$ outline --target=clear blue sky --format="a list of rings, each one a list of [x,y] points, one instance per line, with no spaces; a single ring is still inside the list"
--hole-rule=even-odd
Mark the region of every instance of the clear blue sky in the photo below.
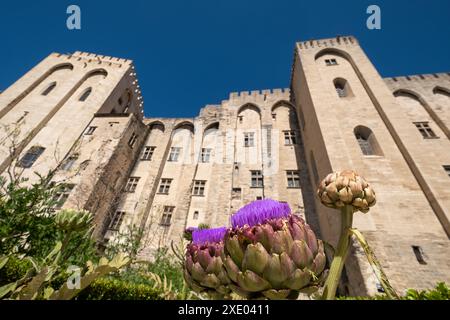
[[[450,72],[450,0],[395,0],[385,1],[347,0],[335,1],[240,0],[94,1],[0,1],[1,48],[0,53],[0,91],[5,89],[51,52],[69,53],[77,50],[134,59],[145,102],[146,116],[193,117],[204,104],[215,104],[228,97],[228,92],[260,89],[288,87],[294,45],[295,41],[331,37],[350,34],[356,36],[382,76],[389,76],[441,72]],[[66,7],[71,4],[80,5],[82,13],[82,28],[79,32],[66,29]],[[371,4],[378,4],[382,11],[382,30],[368,30],[366,26],[366,7]]]

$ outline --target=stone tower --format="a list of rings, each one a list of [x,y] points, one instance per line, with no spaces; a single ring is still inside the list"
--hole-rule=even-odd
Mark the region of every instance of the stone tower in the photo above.
[[[301,129],[311,181],[314,189],[322,177],[330,172],[346,169],[354,169],[371,182],[377,193],[377,204],[367,215],[355,214],[355,225],[365,234],[395,287],[401,290],[411,287],[430,287],[439,280],[450,279],[449,233],[450,199],[449,177],[450,149],[448,130],[450,110],[449,96],[450,78],[448,74],[422,76],[405,79],[382,79],[355,39],[350,36],[297,43],[291,80],[292,97],[300,116]],[[375,277],[359,251],[354,247],[354,258],[346,266],[349,293],[357,295],[376,292]],[[327,209],[316,200],[316,208],[323,239],[336,243],[340,216],[333,210]]]
[[[0,172],[14,172],[18,176],[29,179],[29,184],[39,179],[35,172],[43,174],[57,169],[54,180],[67,182],[67,189],[60,194],[60,207],[72,207],[89,210],[96,213],[96,222],[101,225],[109,209],[109,203],[120,190],[120,183],[113,187],[113,182],[127,179],[127,167],[132,163],[135,150],[123,148],[134,133],[142,127],[142,102],[134,68],[130,60],[79,52],[69,55],[51,54],[0,95]],[[117,167],[121,167],[119,176],[110,173]],[[142,134],[137,140],[143,140]]]

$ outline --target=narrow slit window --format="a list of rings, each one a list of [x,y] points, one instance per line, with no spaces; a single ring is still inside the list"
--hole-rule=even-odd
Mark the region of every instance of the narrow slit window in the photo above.
[[[46,96],[52,92],[56,86],[57,83],[55,82],[53,82],[49,84],[46,89],[42,92],[42,96]]]
[[[448,175],[450,178],[450,165],[444,165],[443,167],[445,171]]]
[[[128,146],[129,144],[130,148],[133,148],[138,138],[138,135],[134,134],[136,133],[133,133],[128,142]]]
[[[89,126],[85,134],[86,135],[92,135],[96,129],[98,127],[94,126],[90,126],[90,128]]]
[[[79,101],[83,102],[87,100],[87,99],[90,95],[92,91],[92,88],[90,87],[86,89],[82,94],[79,99]]]
[[[196,220],[198,219],[199,215],[199,211],[194,211],[193,215],[193,219]]]
[[[412,248],[418,262],[423,265],[427,264],[427,262],[425,260],[424,252],[420,246],[413,245]]]

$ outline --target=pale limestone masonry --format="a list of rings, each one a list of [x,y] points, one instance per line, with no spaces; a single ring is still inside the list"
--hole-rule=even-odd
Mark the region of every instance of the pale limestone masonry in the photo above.
[[[424,76],[424,80],[383,80],[353,37],[339,37],[334,39],[300,42],[296,46],[292,76],[292,98],[300,115],[302,136],[312,184],[316,186],[319,180],[330,172],[349,168],[357,171],[371,182],[377,193],[378,204],[366,215],[360,214],[355,215],[355,225],[365,234],[395,287],[401,291],[409,287],[430,287],[439,280],[450,280],[449,220],[450,208],[449,174],[443,169],[450,161],[450,145],[446,120],[450,112],[449,83],[450,75]],[[350,294],[375,293],[375,279],[360,250],[355,246],[352,258],[346,266]],[[335,210],[327,209],[316,200],[316,207],[323,239],[336,244],[339,218]],[[356,131],[367,135],[367,141],[375,151],[370,155],[364,155],[355,136],[355,129],[360,126]],[[427,122],[438,138],[425,140],[413,122]],[[333,82],[337,79],[337,83],[345,83],[346,96],[340,98]],[[420,264],[414,255],[413,246],[422,251],[426,264]],[[435,87],[442,87],[438,98]],[[406,96],[401,94],[404,90],[410,94]]]
[[[321,238],[336,245],[340,214],[321,205],[315,197],[316,184],[329,172],[350,168],[357,171],[372,183],[377,193],[378,203],[368,214],[355,214],[355,225],[365,234],[394,286],[401,292],[407,288],[429,288],[439,281],[450,281],[450,191],[448,187],[450,170],[450,73],[382,79],[353,36],[296,43],[290,88],[233,93],[218,105],[206,105],[195,118],[142,118],[143,103],[135,70],[130,60],[79,52],[69,55],[51,54],[0,95],[0,171],[5,178],[12,169],[32,182],[37,180],[34,171],[43,174],[56,169],[53,180],[66,182],[70,187],[62,198],[61,207],[85,209],[95,213],[96,228],[95,235],[102,245],[133,226],[144,231],[141,258],[151,259],[157,249],[179,240],[186,228],[204,223],[214,227],[229,225],[230,215],[247,203],[260,198],[271,198],[288,202],[293,211],[301,214]],[[377,294],[377,280],[358,246],[354,244],[345,271],[342,291],[355,295]],[[294,172],[297,178],[287,180]]]

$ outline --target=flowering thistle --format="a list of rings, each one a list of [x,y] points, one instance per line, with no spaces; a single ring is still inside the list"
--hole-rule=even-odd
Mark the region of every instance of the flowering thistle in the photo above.
[[[192,234],[193,243],[198,245],[210,243],[215,243],[222,242],[227,229],[226,227],[219,227],[221,228],[206,229],[198,230],[198,229],[193,231]]]
[[[280,202],[270,199],[264,199],[255,201],[245,206],[235,213],[231,218],[231,223],[233,228],[242,227],[246,225],[253,226],[258,224],[263,223],[269,219],[284,218],[288,217],[292,213],[288,203],[284,202]]]
[[[231,218],[233,228],[228,230],[225,236],[224,255],[224,265],[231,280],[229,286],[235,293],[248,298],[256,298],[265,297],[271,299],[297,298],[300,292],[309,292],[317,287],[318,279],[323,273],[325,265],[325,256],[322,242],[316,239],[314,233],[306,223],[298,216],[292,215],[288,204],[268,199],[253,202],[240,210]]]

